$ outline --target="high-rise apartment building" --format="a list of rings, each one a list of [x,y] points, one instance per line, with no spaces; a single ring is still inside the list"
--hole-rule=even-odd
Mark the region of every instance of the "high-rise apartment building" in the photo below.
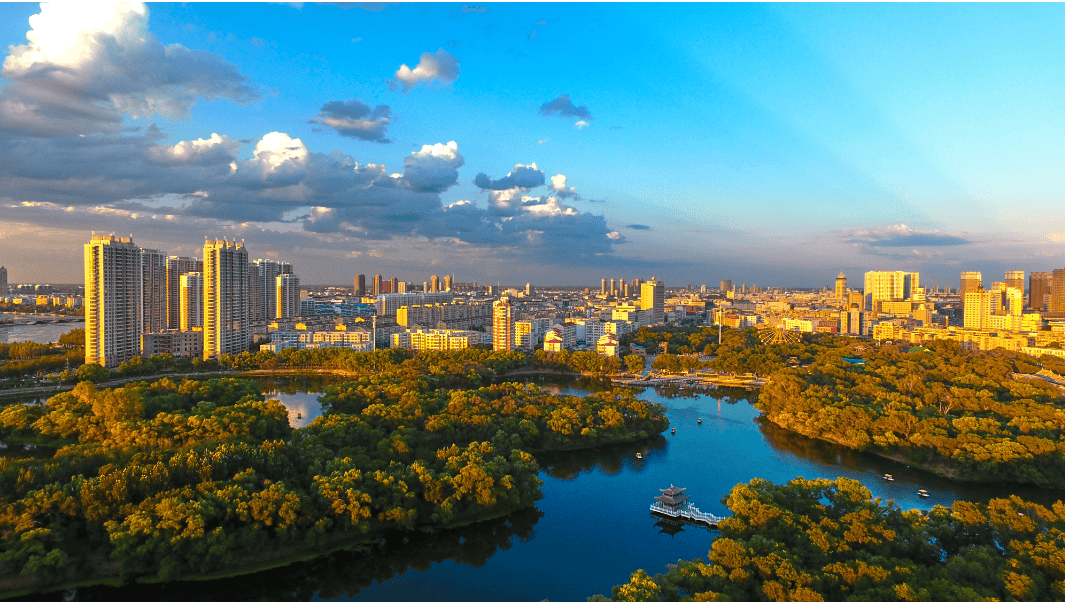
[[[1024,271],[1020,270],[1011,270],[1005,272],[1004,282],[1007,287],[1011,287],[1019,289],[1023,292],[1025,288],[1025,281]]]
[[[650,311],[651,318],[650,324],[659,324],[664,323],[664,304],[665,286],[663,281],[657,281],[653,277],[651,281],[643,283],[641,287],[641,310]]]
[[[835,280],[834,298],[838,300],[844,300],[847,295],[847,280],[842,270]]]
[[[272,321],[278,317],[276,289],[277,277],[281,275],[293,275],[293,269],[290,263],[258,258],[252,265],[251,275],[255,279],[249,282],[249,293],[251,309],[250,318],[254,321],[268,320]]]
[[[610,295],[615,296],[617,295],[617,291],[616,280],[615,278],[611,278],[610,281]]]
[[[1053,314],[1065,314],[1065,269],[1057,269],[1052,272],[1051,279],[1048,311]]]
[[[533,294],[533,287],[531,283],[527,283],[525,288],[525,292],[526,296],[532,296]]]
[[[167,314],[168,305],[167,290],[167,253],[152,249],[141,249],[142,273],[142,315],[143,319],[142,332],[148,333],[155,332],[160,332],[166,329],[168,325]]]
[[[1032,272],[1029,277],[1029,299],[1028,308],[1043,312],[1048,304],[1052,278],[1050,272]]]
[[[444,277],[443,292],[451,292],[453,285],[453,278],[451,275],[447,275]]]
[[[203,269],[202,261],[198,258],[171,256],[167,258],[166,269],[167,287],[166,291],[167,297],[167,329],[181,329],[181,286],[180,277],[190,272],[202,273]]]
[[[300,283],[299,278],[292,274],[280,274],[275,279],[275,318],[280,319],[286,319],[300,316]]]
[[[113,368],[140,354],[143,323],[141,251],[130,238],[117,238],[113,236],[94,235],[91,241],[84,246],[86,362]]]
[[[354,295],[360,297],[365,296],[366,292],[366,283],[364,274],[358,274],[354,280]]]
[[[429,292],[440,292],[439,285],[439,277],[436,275],[432,275],[430,279],[430,287],[431,287]]]
[[[7,270],[4,266],[0,266],[0,294],[6,294],[8,289],[8,274]]]
[[[964,317],[966,294],[972,292],[977,292],[982,290],[982,274],[979,272],[967,271],[960,274],[960,285],[958,291],[961,301],[961,309]]]
[[[390,291],[388,292],[395,293],[399,293],[400,282],[397,276],[390,279]]]
[[[865,285],[864,290],[866,307],[871,310],[876,310],[878,301],[899,301],[911,299],[913,291],[919,287],[919,273],[915,272],[893,271],[874,271],[865,273]]]
[[[719,282],[719,291],[724,292],[730,291],[732,288],[732,284],[730,279],[726,279]]]
[[[601,289],[601,293],[605,295],[607,292],[607,279],[603,277],[602,282]]]
[[[509,302],[509,298],[504,296],[493,303],[493,324],[492,328],[493,338],[493,351],[512,351],[514,348],[514,336],[512,307]]]
[[[219,240],[206,240],[203,253],[204,275],[204,359],[216,358],[223,354],[238,354],[248,349],[250,337],[250,320],[248,252],[242,243]]]
[[[179,299],[180,312],[179,325],[180,330],[186,331],[204,327],[204,284],[202,272],[187,272],[179,277],[180,288]]]
[[[382,294],[382,278],[381,274],[376,274],[372,280],[372,296],[378,296]]]
[[[966,292],[964,299],[963,327],[968,328],[989,328],[991,323],[991,316],[996,314],[995,307],[1001,303],[1001,291],[981,291]]]

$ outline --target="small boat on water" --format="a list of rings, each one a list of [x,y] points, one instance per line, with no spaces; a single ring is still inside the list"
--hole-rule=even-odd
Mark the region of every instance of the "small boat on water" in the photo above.
[[[302,413],[297,413],[297,419],[302,419]]]
[[[917,495],[922,498],[926,498],[930,496],[929,495],[928,491],[922,489],[917,491]]]
[[[894,481],[893,475],[885,473],[882,478],[886,481]]]
[[[642,453],[638,452],[636,454],[636,458],[638,459],[642,459],[643,457]]]
[[[676,429],[675,427],[671,429],[671,434],[676,434]]]
[[[699,419],[698,417],[697,424],[701,424],[702,422],[702,418],[700,417]]]

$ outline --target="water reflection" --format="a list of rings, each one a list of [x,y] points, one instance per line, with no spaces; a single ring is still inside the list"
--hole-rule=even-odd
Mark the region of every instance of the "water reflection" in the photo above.
[[[562,480],[573,480],[583,473],[592,472],[600,472],[607,475],[615,475],[620,473],[626,468],[634,472],[640,472],[651,462],[660,462],[665,460],[667,443],[663,436],[659,435],[638,441],[614,444],[591,449],[562,452],[537,453],[537,461],[542,471],[548,476]],[[638,452],[643,458],[636,458]]]
[[[517,541],[529,543],[535,536],[535,527],[543,513],[529,508],[501,518],[465,527],[432,533],[413,532],[389,534],[383,541],[363,551],[342,551],[311,560],[244,576],[208,582],[176,582],[163,585],[131,585],[118,590],[108,587],[91,587],[78,590],[76,598],[79,602],[109,602],[118,598],[117,592],[126,600],[157,600],[161,602],[183,602],[190,600],[209,602],[272,601],[307,601],[355,596],[365,589],[413,570],[422,573],[434,565],[448,561],[480,568],[498,551],[508,549]],[[62,599],[62,593],[57,593],[45,599],[57,601]]]

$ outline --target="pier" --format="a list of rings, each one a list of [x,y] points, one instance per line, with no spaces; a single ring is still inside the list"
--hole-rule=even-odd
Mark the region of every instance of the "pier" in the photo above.
[[[722,518],[709,513],[703,512],[691,504],[688,500],[691,496],[683,493],[687,488],[677,488],[671,484],[670,488],[661,490],[662,495],[655,497],[656,502],[650,506],[650,512],[672,518],[681,518],[696,522],[704,523],[711,527],[717,527]]]

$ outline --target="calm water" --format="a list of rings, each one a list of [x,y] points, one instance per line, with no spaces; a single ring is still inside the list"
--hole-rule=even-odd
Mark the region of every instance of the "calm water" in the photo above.
[[[0,343],[9,343],[29,341],[40,343],[46,343],[57,342],[60,336],[73,329],[85,327],[83,322],[66,322],[57,324],[11,325],[0,325]],[[4,313],[0,313],[0,319],[17,318],[28,318],[26,316]],[[51,319],[47,317],[43,319]]]
[[[759,477],[781,483],[797,476],[858,479],[878,497],[896,500],[902,507],[929,509],[935,504],[949,505],[954,499],[983,500],[1013,492],[1048,505],[1060,496],[1043,490],[964,485],[933,477],[890,461],[812,441],[756,421],[757,412],[748,402],[728,403],[709,396],[669,398],[647,389],[639,397],[664,404],[675,435],[666,434],[646,442],[572,454],[540,457],[543,498],[534,511],[440,535],[396,536],[367,554],[344,553],[247,577],[217,582],[129,588],[129,595],[137,599],[268,600],[354,600],[358,602],[405,600],[459,601],[496,599],[537,602],[546,598],[553,601],[580,600],[597,593],[609,595],[611,586],[627,581],[630,573],[641,567],[650,573],[665,572],[668,563],[705,556],[716,533],[705,528],[664,524],[647,511],[654,494],[672,484],[686,488],[699,509],[721,515],[728,513],[720,501],[735,484]],[[268,395],[303,413],[304,423],[319,411],[314,394],[295,391],[278,386]],[[78,593],[81,600],[115,599],[115,589],[87,588]],[[586,391],[562,384],[553,389],[574,395]],[[914,494],[919,487],[931,491],[931,499],[921,500]],[[889,471],[896,481],[888,484],[879,477]]]

